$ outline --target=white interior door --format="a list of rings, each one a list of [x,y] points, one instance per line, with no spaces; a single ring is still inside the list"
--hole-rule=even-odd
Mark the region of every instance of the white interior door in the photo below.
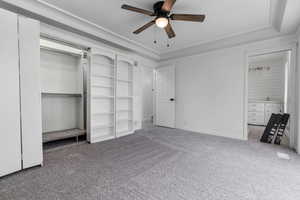
[[[175,67],[173,66],[166,66],[156,70],[156,125],[161,126],[173,128],[175,128]]]
[[[19,82],[19,67],[18,63],[19,59],[18,52],[18,48],[17,15],[4,10],[0,9],[0,58],[1,62],[0,85],[1,94],[0,105],[0,133],[1,137],[0,142],[0,177],[17,171],[21,169],[21,150],[20,127],[20,105]]]

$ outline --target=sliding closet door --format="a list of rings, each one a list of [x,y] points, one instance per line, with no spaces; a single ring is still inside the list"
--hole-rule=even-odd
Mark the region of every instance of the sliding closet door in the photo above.
[[[0,9],[0,58],[1,62],[0,85],[1,96],[0,103],[0,133],[1,137],[0,142],[0,177],[12,173],[21,169],[21,151],[20,128],[20,117],[19,74],[19,67],[18,44],[17,19],[17,15],[4,10]]]
[[[40,81],[40,25],[38,21],[30,19],[23,17],[19,17],[19,41],[20,63],[21,107],[22,138],[23,169],[42,164],[42,133],[41,110]]]
[[[93,49],[91,57],[91,63],[89,71],[88,98],[88,123],[88,138],[89,142],[93,143],[115,138],[115,55],[112,53]]]

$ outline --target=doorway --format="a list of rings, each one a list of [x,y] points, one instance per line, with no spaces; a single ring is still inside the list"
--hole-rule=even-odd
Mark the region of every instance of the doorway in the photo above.
[[[281,144],[287,146],[291,146],[294,138],[294,115],[293,111],[294,106],[293,95],[295,95],[293,90],[294,80],[294,68],[292,64],[292,49],[285,49],[287,50],[267,52],[260,54],[249,55],[247,65],[247,100],[246,109],[247,119],[246,117],[247,125],[247,140],[259,142],[270,120],[272,114],[282,114],[286,113],[290,115],[290,119],[284,132]]]

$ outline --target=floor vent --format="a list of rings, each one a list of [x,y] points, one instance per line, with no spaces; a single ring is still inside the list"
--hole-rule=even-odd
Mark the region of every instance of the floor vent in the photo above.
[[[286,160],[290,160],[290,156],[288,154],[284,153],[277,152],[277,154],[278,158]]]

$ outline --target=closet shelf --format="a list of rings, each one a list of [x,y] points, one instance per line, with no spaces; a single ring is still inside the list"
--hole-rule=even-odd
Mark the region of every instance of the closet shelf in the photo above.
[[[55,96],[70,97],[82,97],[82,94],[80,93],[56,93],[42,92],[42,95],[45,96]]]
[[[101,124],[102,125],[96,125],[91,127],[94,129],[101,129],[112,128],[115,126],[108,124],[109,125],[105,125]]]
[[[91,114],[95,116],[100,115],[112,115],[115,113],[111,112],[100,112],[96,113]]]
[[[95,62],[91,62],[96,65],[100,65],[102,67],[107,67],[112,68],[115,66],[112,64],[110,64],[98,62],[93,61]]]
[[[99,75],[95,74],[91,76],[98,78],[102,78],[113,79],[115,78],[113,76],[103,75]]]
[[[132,83],[134,81],[132,80],[127,80],[123,79],[119,79],[116,81],[121,82]]]
[[[124,109],[120,110],[122,109],[116,111],[119,113],[126,112],[132,112],[132,110],[126,109]]]
[[[96,95],[91,98],[96,99],[113,99],[114,97],[115,96],[110,96],[100,95]]]
[[[133,96],[119,96],[116,98],[121,99],[133,99]]]
[[[48,142],[60,140],[76,137],[78,138],[78,137],[86,134],[86,130],[80,129],[69,129],[67,130],[56,131],[50,132],[44,132],[43,135],[43,143],[47,143]]]
[[[131,122],[134,120],[130,119],[118,119],[117,122],[118,123]]]
[[[109,86],[103,85],[93,84],[92,87],[99,88],[104,88],[113,89],[114,87],[113,86]]]

